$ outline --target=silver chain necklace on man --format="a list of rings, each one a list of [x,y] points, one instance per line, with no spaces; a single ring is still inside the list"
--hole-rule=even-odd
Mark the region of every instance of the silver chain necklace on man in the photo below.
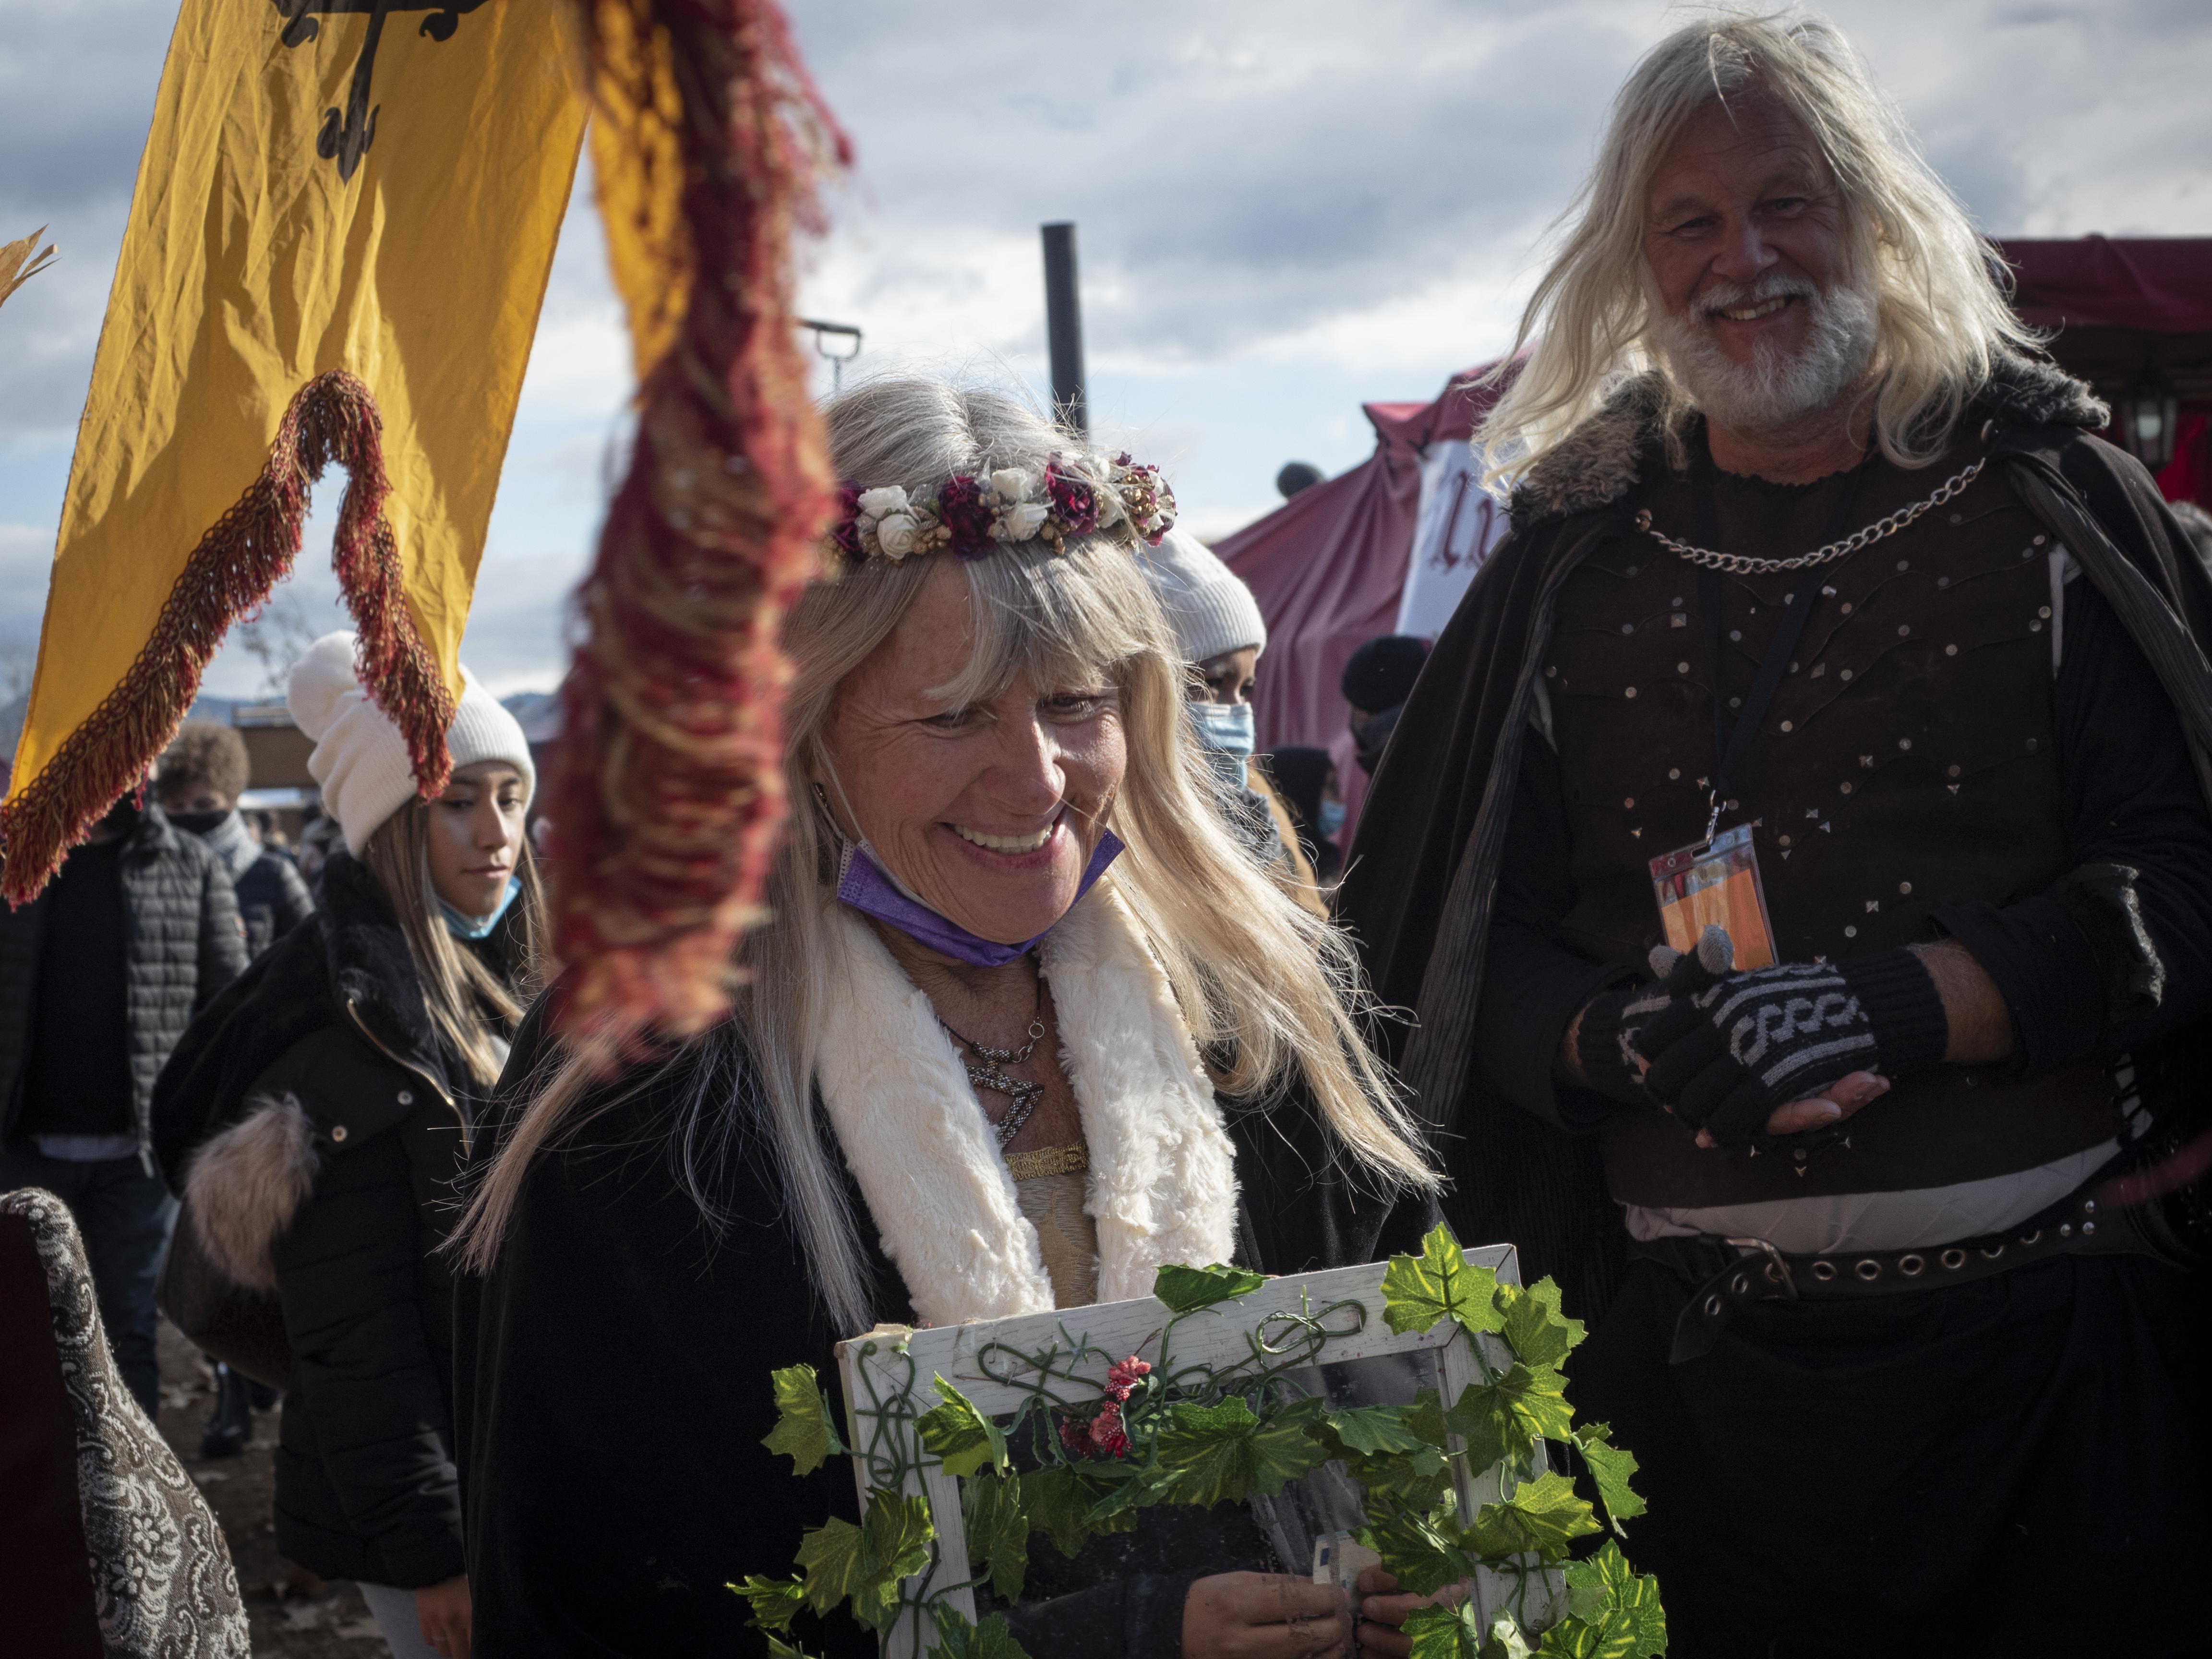
[[[975,1055],[981,1064],[962,1061],[971,1086],[1005,1096],[1012,1102],[1005,1118],[994,1127],[1001,1150],[1008,1146],[1045,1097],[1045,1085],[1014,1078],[1002,1068],[1026,1062],[1045,1035],[1041,1012],[1044,978],[1040,968],[1037,975],[1037,1010],[1026,1031],[1028,1042],[1015,1049],[983,1046],[960,1034],[939,1015],[939,1024],[948,1036]]]
[[[1832,562],[1899,532],[1936,507],[1944,504],[1966,489],[1982,471],[1986,458],[1978,459],[1937,488],[1928,498],[1900,508],[1859,531],[1807,554],[1788,558],[1771,558],[1726,553],[1701,548],[1670,538],[1653,526],[1649,509],[1638,510],[1635,521],[1638,530],[1650,534],[1660,545],[1693,564],[1735,574],[1771,574],[1794,571]]]

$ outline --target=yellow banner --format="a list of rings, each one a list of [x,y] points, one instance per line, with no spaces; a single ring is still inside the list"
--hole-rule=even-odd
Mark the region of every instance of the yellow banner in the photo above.
[[[317,376],[343,370],[364,387],[381,420],[381,461],[391,487],[377,551],[398,563],[406,622],[455,697],[459,641],[584,125],[585,104],[571,80],[574,23],[561,0],[185,0],[163,72],[68,486],[31,707],[12,775],[6,822],[10,897],[21,893],[19,854],[47,863],[46,823],[74,840],[121,750],[72,738],[128,728],[131,752],[166,742],[222,630],[240,593],[206,566],[218,523],[292,511],[282,466],[263,479],[289,405]]]

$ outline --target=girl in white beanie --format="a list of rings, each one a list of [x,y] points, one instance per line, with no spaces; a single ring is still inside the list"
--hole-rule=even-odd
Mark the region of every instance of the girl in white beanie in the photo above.
[[[352,634],[319,639],[293,671],[288,702],[299,728],[316,743],[308,765],[343,841],[322,869],[315,915],[279,942],[186,1033],[156,1091],[157,1143],[196,1244],[228,1277],[280,1300],[288,1351],[232,1362],[287,1389],[276,1473],[276,1544],[286,1557],[325,1577],[356,1580],[398,1659],[465,1656],[471,1631],[451,1408],[453,1282],[440,1250],[480,1105],[489,1097],[533,986],[544,911],[524,827],[536,772],[520,724],[465,672],[458,715],[447,734],[453,778],[435,800],[418,799],[404,738],[357,683]]]

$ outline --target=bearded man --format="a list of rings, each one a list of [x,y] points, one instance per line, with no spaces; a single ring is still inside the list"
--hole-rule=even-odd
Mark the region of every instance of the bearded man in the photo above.
[[[2203,653],[2212,586],[2142,466],[2094,436],[2106,410],[2051,366],[2006,305],[1996,252],[1976,234],[1841,37],[1823,22],[1729,16],[1681,29],[1633,72],[1577,217],[1522,325],[1534,349],[1477,440],[1513,478],[1513,524],[1430,658],[1376,781],[1342,896],[1382,1000],[1419,1012],[1399,1061],[1457,1182],[1443,1213],[1466,1239],[1510,1238],[1595,1326],[1571,1366],[1577,1403],[1640,1458],[1650,1515],[1629,1524],[1630,1553],[1662,1577],[1677,1652],[1707,1656],[2197,1650],[2202,1619],[2151,1587],[2207,1559],[2205,1282],[2182,1265],[2190,1197],[2132,1209],[2141,1176],[2203,1113],[2212,980],[2212,678]],[[1667,880],[1686,957],[1668,954],[1655,877]],[[1383,1219],[1379,1243],[1401,1249],[1424,1216]]]

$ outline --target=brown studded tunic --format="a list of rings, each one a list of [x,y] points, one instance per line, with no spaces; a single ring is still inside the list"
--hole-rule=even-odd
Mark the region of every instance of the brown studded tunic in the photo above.
[[[1947,904],[2006,904],[2045,890],[2069,867],[2066,804],[2053,728],[2052,686],[2063,633],[2064,556],[1993,471],[1906,528],[1844,559],[1801,573],[1720,576],[1721,643],[1716,663],[1696,568],[1646,536],[1610,542],[1565,585],[1544,671],[1548,734],[1556,748],[1573,894],[1556,936],[1576,953],[1604,963],[1638,964],[1661,936],[1647,860],[1700,838],[1716,759],[1714,697],[1739,708],[1798,586],[1817,580],[1821,595],[1731,789],[1723,825],[1750,820],[1778,947],[1785,961],[1841,957],[1940,937],[1935,913]],[[1872,1193],[1945,1189],[2059,1166],[2013,1195],[2033,1209],[2063,1193],[2069,1171],[2116,1134],[2119,1115],[2102,1072],[2083,1063],[2034,1079],[1950,1065],[1907,1079],[1856,1117],[1850,1139],[1795,1156],[1698,1150],[1681,1125],[1654,1108],[1616,1112],[1602,1132],[1607,1174],[1615,1198],[1662,1218]],[[1844,477],[1794,487],[1721,474],[1716,489],[1719,550],[1787,558],[1821,544]],[[1869,466],[1849,514],[1854,529],[1923,498],[1975,455],[1967,444],[1925,471]],[[1681,541],[1698,541],[1689,483],[1666,477],[1643,495],[1655,526]],[[1686,1230],[1648,1218],[1643,1231]]]

